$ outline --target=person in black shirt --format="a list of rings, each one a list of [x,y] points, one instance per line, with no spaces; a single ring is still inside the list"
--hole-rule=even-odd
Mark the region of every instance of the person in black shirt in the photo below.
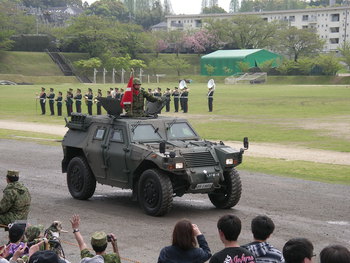
[[[210,263],[240,262],[251,263],[256,263],[254,256],[247,250],[241,247],[240,246],[237,241],[239,235],[241,231],[241,223],[240,219],[236,216],[231,214],[228,214],[221,217],[218,222],[217,225],[218,230],[220,239],[223,243],[225,247],[224,249],[220,251],[213,255],[209,262]]]
[[[46,111],[46,94],[45,89],[43,86],[41,89],[40,97],[39,95],[40,100],[40,104],[42,113],[42,115],[45,115]]]

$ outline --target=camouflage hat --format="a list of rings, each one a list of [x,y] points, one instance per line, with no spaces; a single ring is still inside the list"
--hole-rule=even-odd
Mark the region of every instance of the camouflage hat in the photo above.
[[[30,242],[37,238],[39,238],[42,231],[43,231],[44,227],[43,225],[34,225],[32,226],[28,226],[25,231],[25,235],[27,239],[28,242]]]
[[[19,171],[15,170],[8,170],[7,173],[7,177],[15,178],[19,178]]]
[[[91,238],[91,245],[94,246],[101,247],[107,244],[107,236],[105,232],[97,232],[93,233],[93,234]]]
[[[134,86],[136,83],[137,85],[141,85],[141,82],[139,78],[134,78],[133,82]]]

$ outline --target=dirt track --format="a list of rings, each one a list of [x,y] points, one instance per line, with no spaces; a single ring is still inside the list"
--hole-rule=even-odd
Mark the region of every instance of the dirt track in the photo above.
[[[70,227],[69,219],[74,212],[80,214],[82,219],[81,231],[88,244],[90,234],[95,231],[102,230],[115,233],[118,239],[118,245],[124,263],[130,262],[155,263],[162,247],[171,243],[171,235],[174,224],[179,219],[185,217],[190,219],[197,224],[206,237],[210,247],[213,252],[220,250],[223,246],[219,240],[216,227],[217,219],[225,213],[232,213],[242,218],[243,228],[239,240],[241,244],[251,241],[252,237],[249,229],[251,219],[259,214],[266,214],[273,218],[277,228],[270,242],[280,249],[289,238],[301,236],[309,238],[315,244],[315,252],[319,253],[325,245],[337,243],[350,246],[350,186],[335,185],[254,173],[241,172],[241,178],[243,186],[243,192],[240,202],[234,209],[226,210],[215,209],[206,195],[186,195],[180,198],[175,198],[172,211],[164,217],[157,218],[148,216],[143,213],[136,202],[131,201],[131,192],[106,186],[98,185],[94,195],[89,201],[81,201],[73,199],[69,194],[65,180],[65,174],[61,173],[62,148],[58,146],[50,146],[21,141],[0,139],[0,174],[3,175],[9,168],[21,170],[21,181],[27,185],[32,195],[32,204],[28,222],[34,224],[41,223],[47,226],[54,220],[61,220],[64,227],[70,232],[61,236],[63,240],[75,243]],[[63,246],[68,259],[72,262],[78,262],[79,256],[78,248],[65,242]],[[0,231],[0,240],[5,242],[7,233]],[[4,188],[6,184],[4,180],[0,180],[0,189]]]
[[[248,156],[266,157],[289,160],[300,160],[333,164],[350,165],[350,153],[349,153],[303,148],[301,147],[294,147],[275,144],[256,143],[252,142],[249,149],[245,154]],[[18,130],[36,132],[40,132],[50,134],[63,136],[67,130],[67,128],[60,125],[48,125],[25,122],[19,122],[0,120],[0,127],[6,129]],[[242,142],[224,142],[234,148],[238,148],[242,147]]]

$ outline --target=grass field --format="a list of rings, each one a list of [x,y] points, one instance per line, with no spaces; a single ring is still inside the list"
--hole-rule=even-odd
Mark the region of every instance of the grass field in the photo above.
[[[189,100],[189,112],[188,117],[196,128],[204,138],[219,140],[240,140],[247,135],[252,141],[277,143],[346,152],[350,151],[350,138],[348,133],[350,116],[349,112],[350,104],[350,89],[345,86],[296,86],[286,85],[282,86],[254,85],[224,85],[218,83],[214,98],[214,112],[208,114],[206,93],[207,89],[205,84],[189,84],[190,91]],[[23,121],[54,123],[63,123],[62,117],[40,116],[40,104],[35,98],[36,94],[40,92],[40,86],[34,85],[27,86],[4,86],[0,87],[1,96],[0,101],[0,112],[3,119],[15,119]],[[65,94],[69,88],[81,88],[83,93],[87,92],[88,87],[92,87],[96,95],[98,87],[102,89],[104,94],[112,85],[105,85],[63,84],[61,85],[46,85],[47,90],[52,86],[56,93],[60,90]],[[174,87],[176,83],[144,84],[145,89],[159,86],[164,90],[168,87]],[[87,112],[84,104],[82,112]],[[126,85],[119,84],[114,86],[122,87]]]
[[[303,83],[347,83],[348,79],[339,79],[327,77],[269,77],[269,82],[276,85],[224,85],[224,77],[214,78],[217,84],[217,88],[214,96],[214,112],[209,113],[207,107],[207,89],[206,82],[209,77],[192,75],[194,68],[183,77],[193,79],[194,83],[187,85],[190,89],[189,102],[189,111],[187,115],[180,113],[172,116],[186,116],[203,138],[214,140],[241,141],[243,137],[248,136],[252,144],[260,142],[274,143],[345,152],[350,152],[350,87],[343,85],[301,85]],[[126,84],[77,84],[75,78],[62,76],[55,66],[44,53],[20,54],[23,52],[11,52],[5,56],[1,52],[0,67],[0,72],[10,74],[0,74],[0,79],[8,79],[13,81],[50,84],[10,86],[0,86],[0,109],[1,119],[42,123],[50,124],[65,125],[64,118],[56,116],[41,116],[39,101],[35,98],[40,91],[41,86],[45,86],[47,91],[52,87],[57,95],[58,91],[63,91],[64,97],[68,88],[81,88],[84,94],[90,86],[96,95],[98,88],[102,89],[104,96],[110,87],[125,88]],[[294,162],[273,159],[248,157],[239,169],[334,183],[350,184],[350,170],[349,166],[333,165],[323,165],[307,162]],[[57,136],[24,132],[17,132],[6,130],[0,127],[0,138],[41,141],[45,143],[56,144]],[[161,87],[163,91],[168,87],[172,89],[177,85],[178,76],[168,76],[159,83],[143,84],[144,89]],[[73,60],[84,58],[84,54],[70,54],[69,59]],[[198,63],[198,56],[188,58],[194,63]],[[87,112],[85,104],[83,104],[83,113]],[[285,83],[295,83],[299,85],[289,85]],[[65,104],[62,111],[66,115]],[[96,113],[96,105],[92,110]]]

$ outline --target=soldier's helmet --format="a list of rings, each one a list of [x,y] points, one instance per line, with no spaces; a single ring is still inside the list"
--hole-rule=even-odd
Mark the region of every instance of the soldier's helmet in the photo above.
[[[134,86],[136,84],[137,85],[141,85],[141,82],[139,78],[134,78],[133,81]]]

